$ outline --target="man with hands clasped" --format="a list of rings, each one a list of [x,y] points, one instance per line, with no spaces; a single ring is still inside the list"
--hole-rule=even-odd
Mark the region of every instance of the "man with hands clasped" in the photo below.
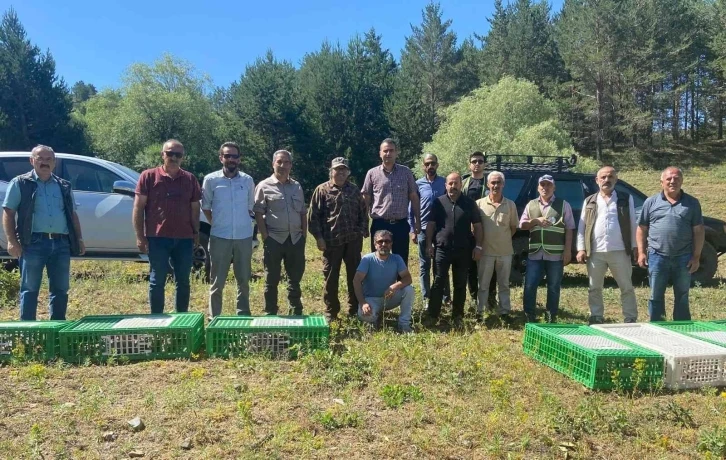
[[[379,230],[372,236],[376,251],[363,256],[353,280],[356,297],[360,302],[358,315],[361,320],[378,328],[381,324],[384,312],[400,306],[400,312],[398,320],[398,328],[401,333],[411,333],[411,317],[414,295],[414,291],[411,285],[412,277],[401,257],[397,254],[392,253],[393,234],[387,230]]]

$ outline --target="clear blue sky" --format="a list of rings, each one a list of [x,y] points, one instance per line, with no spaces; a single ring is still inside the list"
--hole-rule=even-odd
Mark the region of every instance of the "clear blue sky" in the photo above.
[[[428,1],[387,2],[379,0],[312,0],[244,1],[201,0],[194,1],[138,0],[0,0],[0,12],[14,7],[32,42],[44,50],[49,48],[56,62],[58,75],[64,78],[69,86],[79,80],[94,84],[99,89],[119,86],[122,72],[133,62],[151,62],[166,52],[191,62],[199,71],[208,74],[217,86],[226,86],[240,78],[246,66],[271,49],[277,58],[288,60],[298,66],[306,52],[316,51],[325,39],[345,45],[356,32],[362,34],[372,27],[382,36],[384,45],[398,58],[413,24],[421,24],[421,12]],[[488,19],[493,13],[493,0],[441,0],[445,19],[451,19],[459,42],[475,33],[485,34],[489,27]],[[550,0],[554,12],[561,8],[562,0]]]

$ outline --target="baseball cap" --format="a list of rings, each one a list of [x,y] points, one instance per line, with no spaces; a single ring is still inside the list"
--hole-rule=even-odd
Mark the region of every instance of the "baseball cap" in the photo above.
[[[349,168],[347,159],[343,157],[337,157],[332,160],[331,164],[331,168],[343,167],[348,168]]]
[[[551,175],[544,175],[539,178],[538,183],[545,182],[549,182],[553,184],[556,183]]]

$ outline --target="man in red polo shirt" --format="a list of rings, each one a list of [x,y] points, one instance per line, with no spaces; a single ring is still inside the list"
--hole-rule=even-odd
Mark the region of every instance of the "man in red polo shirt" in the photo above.
[[[184,154],[184,147],[179,141],[172,139],[164,143],[162,150],[163,166],[143,171],[137,183],[133,215],[133,222],[137,238],[137,246],[142,253],[148,253],[150,268],[149,300],[152,314],[164,313],[164,289],[171,259],[176,285],[175,306],[177,312],[188,312],[190,292],[190,276],[193,260],[193,248],[198,242],[201,191],[197,177],[180,168]]]

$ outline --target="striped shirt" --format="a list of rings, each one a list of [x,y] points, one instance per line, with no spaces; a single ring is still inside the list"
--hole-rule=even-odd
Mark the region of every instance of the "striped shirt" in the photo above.
[[[408,213],[409,199],[410,193],[418,193],[418,189],[412,172],[408,167],[395,163],[392,172],[387,172],[382,165],[372,168],[367,172],[361,193],[369,196],[371,200],[370,216],[375,219],[398,220],[407,219]]]
[[[198,179],[186,170],[180,170],[176,177],[172,178],[160,166],[142,172],[138,181],[135,194],[148,197],[144,211],[145,215],[145,231],[147,237],[160,237],[190,239],[194,237],[194,230],[191,215],[191,203],[200,201],[201,195]]]
[[[322,238],[329,246],[339,246],[362,238],[368,227],[368,218],[365,202],[357,186],[347,181],[342,187],[336,186],[332,180],[318,186],[312,194],[308,215],[308,229],[316,240]]]

